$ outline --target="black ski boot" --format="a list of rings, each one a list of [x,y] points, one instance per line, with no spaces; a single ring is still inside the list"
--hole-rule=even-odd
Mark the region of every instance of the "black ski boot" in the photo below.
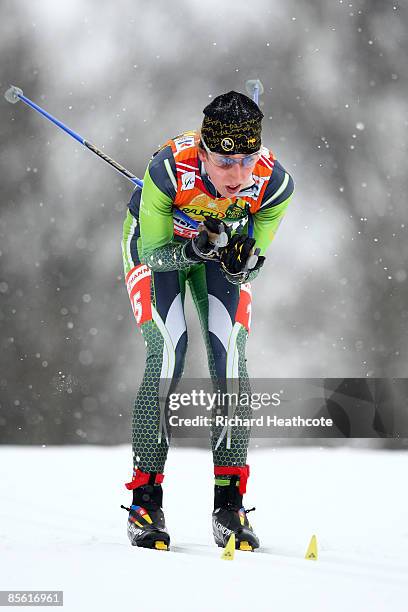
[[[242,468],[226,467],[224,473],[222,467],[216,466],[215,471],[216,475],[214,497],[214,510],[212,516],[212,523],[215,542],[219,547],[225,547],[232,533],[235,533],[235,548],[241,550],[252,551],[259,547],[260,543],[249,522],[247,516],[249,512],[256,509],[245,510],[242,499],[246,489],[246,482],[249,472],[248,467]],[[246,469],[246,473],[240,475],[239,470]]]
[[[166,529],[165,520],[162,508],[162,501],[163,491],[160,483],[163,481],[163,475],[153,473],[147,474],[137,470],[136,474],[132,482],[126,485],[129,489],[133,488],[133,501],[130,508],[121,507],[129,511],[127,529],[127,533],[130,541],[133,546],[163,550],[168,550],[170,543],[170,537]],[[144,482],[148,484],[138,484]]]

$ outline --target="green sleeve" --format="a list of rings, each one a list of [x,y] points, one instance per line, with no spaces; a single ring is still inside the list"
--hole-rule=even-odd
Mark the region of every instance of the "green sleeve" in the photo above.
[[[142,249],[142,255],[149,253],[154,249],[162,246],[172,241],[173,237],[173,218],[172,209],[173,203],[170,197],[164,194],[155,184],[150,176],[148,167],[144,176],[139,215],[140,229]]]
[[[148,168],[145,174],[141,198],[139,218],[140,228],[140,236],[138,247],[141,261],[154,271],[169,271],[190,267],[193,262],[186,257],[184,250],[185,244],[174,241],[173,215],[172,211],[173,201],[156,186],[151,177]]]
[[[279,204],[256,212],[253,217],[254,223],[254,232],[253,236],[256,241],[256,247],[261,249],[260,255],[265,256],[266,251],[273,239],[276,233],[280,223],[285,213],[287,207],[292,197],[292,195]]]

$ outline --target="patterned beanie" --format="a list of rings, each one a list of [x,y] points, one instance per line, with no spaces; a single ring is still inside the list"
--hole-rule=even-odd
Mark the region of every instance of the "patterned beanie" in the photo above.
[[[204,117],[201,132],[206,145],[213,152],[224,154],[250,154],[258,151],[261,146],[261,122],[264,115],[254,101],[245,95],[234,91],[230,91],[215,98],[209,105],[204,108]]]

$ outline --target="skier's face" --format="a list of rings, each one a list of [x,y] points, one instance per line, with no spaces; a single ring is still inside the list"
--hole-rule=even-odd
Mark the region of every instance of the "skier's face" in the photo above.
[[[205,165],[205,169],[210,179],[222,197],[232,197],[237,195],[239,191],[253,183],[252,177],[252,173],[259,156],[231,155],[227,158],[237,162],[228,167],[219,164],[219,158],[223,156],[214,157],[218,154],[208,153],[198,148],[198,154],[200,159]]]

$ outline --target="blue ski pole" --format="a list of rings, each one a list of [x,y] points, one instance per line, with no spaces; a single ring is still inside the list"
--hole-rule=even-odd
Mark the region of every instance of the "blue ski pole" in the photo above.
[[[20,100],[35,110],[67,133],[76,140],[109,164],[116,170],[137,186],[142,187],[144,183],[132,173],[122,166],[80,135],[65,125],[35,103],[26,97],[21,89],[15,86],[11,86],[5,93],[5,97],[7,101],[14,104]]]
[[[12,85],[5,93],[5,97],[8,102],[14,104],[20,101],[35,110],[68,134],[111,166],[124,177],[140,188],[143,188],[143,181],[84,138],[24,95],[22,90],[18,87]],[[246,87],[255,102],[258,103],[259,95],[263,93],[263,88],[262,83],[258,80],[251,80],[246,82]],[[178,213],[184,220],[192,225],[195,229],[199,226],[199,222],[191,218],[181,210],[179,208]],[[249,222],[248,235],[253,236],[253,220],[249,215]]]
[[[127,179],[140,188],[143,188],[143,181],[137,177],[131,172],[118,163],[80,135],[60,121],[24,95],[22,90],[15,86],[11,86],[5,93],[5,97],[8,102],[15,104],[20,100],[28,106],[32,108],[56,125],[84,146],[106,162]],[[196,228],[200,224],[181,211],[179,211],[180,216],[187,222],[193,225]]]

